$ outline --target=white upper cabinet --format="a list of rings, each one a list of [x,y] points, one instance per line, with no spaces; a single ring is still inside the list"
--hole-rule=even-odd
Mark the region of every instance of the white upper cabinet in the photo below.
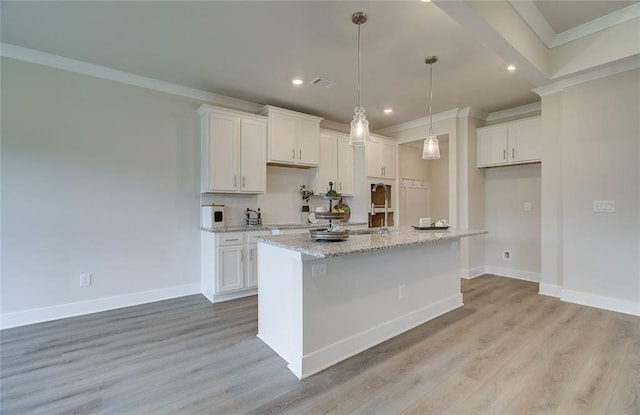
[[[264,193],[266,189],[266,138],[267,126],[265,117],[203,105],[198,110],[201,120],[201,150],[202,154],[201,167],[201,191],[219,193]]]
[[[319,164],[319,134],[321,118],[271,106],[266,106],[261,109],[260,114],[268,116],[268,144],[267,161],[274,164],[315,167]]]
[[[396,145],[393,141],[379,137],[372,137],[370,142],[367,146],[367,176],[372,177],[390,179],[395,179],[396,161]]]
[[[477,167],[484,167],[537,162],[541,161],[541,135],[540,117],[534,117],[490,126],[477,129]]]
[[[325,194],[329,187],[328,183],[333,181],[335,190],[340,193],[347,196],[354,195],[355,186],[354,183],[354,155],[353,148],[349,143],[349,137],[341,134],[329,131],[323,131],[320,135],[320,143],[317,191],[316,194]]]

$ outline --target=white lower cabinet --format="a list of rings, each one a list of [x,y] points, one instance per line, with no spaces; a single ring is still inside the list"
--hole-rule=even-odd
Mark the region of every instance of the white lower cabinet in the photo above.
[[[201,276],[202,292],[212,303],[256,294],[256,288],[258,283],[257,260],[258,255],[255,237],[272,234],[270,231],[238,232],[225,232],[213,233],[203,231],[201,241],[202,248],[201,257]]]

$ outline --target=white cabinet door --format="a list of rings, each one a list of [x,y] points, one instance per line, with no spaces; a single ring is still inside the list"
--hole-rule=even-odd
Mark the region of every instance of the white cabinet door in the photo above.
[[[327,192],[329,188],[329,182],[337,183],[337,139],[334,135],[322,134],[320,136],[320,143],[317,191],[318,194],[323,194]]]
[[[279,113],[270,115],[270,161],[288,163],[294,163],[298,159],[297,148],[297,139],[298,129],[297,120],[295,117]]]
[[[208,105],[203,105],[198,109],[201,119],[202,134],[201,177],[201,192],[228,193],[264,193],[266,189],[266,137],[267,119],[263,117],[237,111],[219,108]]]
[[[297,158],[298,164],[318,166],[319,162],[319,122],[307,120],[302,118],[298,120]]]
[[[391,179],[395,178],[396,161],[396,148],[395,144],[382,139],[372,139],[367,146],[367,175],[370,177],[386,178]]]
[[[246,288],[250,288],[257,287],[258,283],[258,261],[257,257],[258,253],[257,244],[253,243],[254,244],[247,244],[245,263],[246,277]]]
[[[239,181],[240,190],[244,192],[259,193],[266,191],[266,123],[252,120],[242,119],[241,124],[240,163],[241,171]]]
[[[514,121],[477,129],[477,167],[485,167],[536,162],[541,161],[541,132],[540,117]]]
[[[508,129],[510,151],[509,149],[509,156],[511,162],[518,163],[532,162],[541,160],[541,131],[539,119],[516,124]]]
[[[319,162],[319,129],[321,118],[280,108],[267,105],[260,110],[259,114],[268,116],[269,120],[268,147],[268,161],[273,163],[294,165],[317,166]]]
[[[396,162],[396,148],[395,144],[384,141],[382,144],[381,158],[381,162],[383,177],[391,179],[395,178]]]
[[[243,245],[231,245],[229,246],[222,246],[217,248],[217,265],[216,292],[221,293],[240,289],[244,288]]]
[[[477,138],[478,142],[477,149],[477,163],[478,167],[483,167],[501,165],[508,163],[508,129],[501,127],[494,127],[490,128],[477,130]]]
[[[381,162],[382,143],[378,141],[372,140],[368,144],[366,148],[367,156],[367,176],[372,177],[384,177]]]
[[[349,138],[339,136],[337,140],[337,176],[338,178],[337,191],[345,195],[354,195],[355,191],[354,174],[355,173],[354,166],[354,152],[353,147],[349,143]]]
[[[208,114],[209,129],[208,139],[208,167],[208,182],[207,191],[234,191],[237,183],[237,171],[236,154],[238,153],[236,140],[238,129],[238,120],[235,116],[230,116],[214,113]]]

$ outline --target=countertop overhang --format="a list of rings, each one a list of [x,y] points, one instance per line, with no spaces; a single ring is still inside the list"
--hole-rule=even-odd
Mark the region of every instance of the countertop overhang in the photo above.
[[[347,240],[334,242],[321,241],[321,242],[311,240],[309,234],[279,235],[264,236],[254,238],[259,242],[287,249],[318,258],[325,258],[355,254],[373,251],[439,242],[489,233],[485,230],[451,228],[443,231],[427,230],[416,230],[412,228],[402,228],[385,234],[370,234],[350,235]]]
[[[245,231],[249,232],[254,231],[267,231],[293,229],[314,229],[324,227],[326,227],[326,223],[306,224],[275,224],[253,225],[235,225],[210,228],[212,227],[202,227],[201,230],[203,231],[215,233],[234,232]],[[342,226],[358,226],[367,225],[367,222],[339,222],[338,224]]]

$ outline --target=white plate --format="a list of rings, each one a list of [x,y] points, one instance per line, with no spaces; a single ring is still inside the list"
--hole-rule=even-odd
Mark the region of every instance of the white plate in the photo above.
[[[310,213],[308,216],[308,218],[309,222],[314,224],[318,222],[319,221],[316,217],[314,213]]]

